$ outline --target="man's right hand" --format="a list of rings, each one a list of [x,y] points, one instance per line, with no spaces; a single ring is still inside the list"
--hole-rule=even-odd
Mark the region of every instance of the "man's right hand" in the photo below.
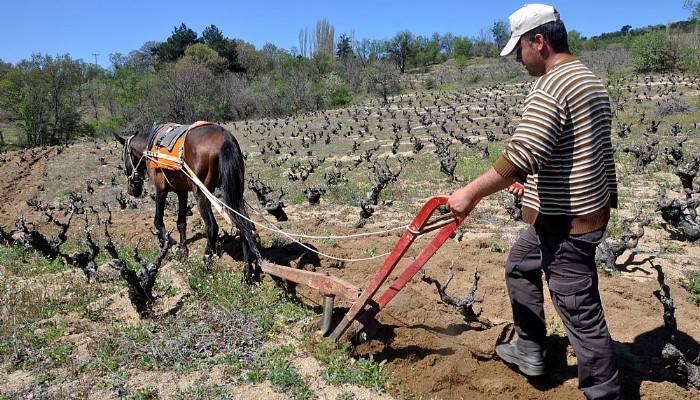
[[[519,198],[523,196],[524,192],[524,185],[518,182],[515,182],[507,188],[504,190],[510,193],[514,196]]]

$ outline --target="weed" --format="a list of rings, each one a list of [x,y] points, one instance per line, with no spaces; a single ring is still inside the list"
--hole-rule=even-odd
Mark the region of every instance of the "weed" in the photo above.
[[[117,342],[110,338],[105,341],[106,342],[99,343],[96,349],[96,356],[98,365],[108,371],[115,371],[119,366],[118,362],[116,358],[118,355],[119,347]]]
[[[213,400],[217,399],[224,400],[233,398],[229,391],[225,387],[216,385],[193,387],[183,390],[179,390],[171,397],[175,400]]]
[[[66,344],[68,345],[54,347],[48,351],[48,356],[52,363],[54,367],[59,367],[64,366],[68,362],[69,358],[73,353],[75,349],[75,346],[71,344]]]
[[[335,384],[343,384],[348,383],[367,387],[379,392],[386,390],[388,381],[388,377],[384,369],[384,362],[380,363],[375,362],[371,356],[369,359],[360,359],[355,362],[348,354],[350,347],[350,343],[344,343],[339,345],[329,340],[322,340],[315,342],[307,341],[306,345],[313,357],[320,361],[326,367],[323,376],[328,382]]]
[[[129,399],[134,400],[158,400],[158,389],[150,387],[145,387],[147,388],[142,388],[138,389],[134,395]]]
[[[687,274],[686,278],[681,281],[683,287],[690,292],[689,301],[693,302],[697,305],[700,305],[700,271],[694,271]]]
[[[336,400],[353,400],[355,399],[355,395],[353,393],[349,392],[341,392],[336,398]]]
[[[687,251],[683,248],[679,246],[675,245],[671,243],[664,243],[661,247],[661,251],[668,253],[681,254],[685,254],[686,252]]]
[[[563,336],[565,335],[560,322],[558,319],[552,319],[550,325],[550,334],[552,335],[559,336]]]
[[[253,366],[247,373],[246,375],[246,379],[249,383],[253,384],[257,384],[260,383],[265,380],[265,372],[261,367],[257,366]]]
[[[606,236],[611,239],[618,239],[621,237],[623,228],[622,226],[622,222],[620,219],[618,211],[614,209],[612,209],[610,214],[610,218],[606,230]]]
[[[504,251],[503,247],[499,244],[495,242],[493,242],[490,246],[490,251],[493,252],[499,253],[503,253]]]
[[[375,244],[372,244],[368,246],[360,249],[359,251],[361,254],[365,254],[371,257],[372,257],[375,255],[377,248]]]
[[[66,269],[66,266],[58,259],[51,261],[34,251],[25,249],[20,247],[8,247],[0,246],[0,265],[4,266],[7,274],[11,275],[24,277],[33,276],[50,273],[57,273]]]
[[[45,385],[49,383],[53,378],[50,374],[41,372],[37,374],[36,374],[32,380],[32,384],[36,386],[39,385]]]
[[[271,365],[268,375],[268,377],[275,391],[283,393],[291,391],[295,393],[305,394],[309,392],[308,385],[300,374],[286,361],[278,360]]]

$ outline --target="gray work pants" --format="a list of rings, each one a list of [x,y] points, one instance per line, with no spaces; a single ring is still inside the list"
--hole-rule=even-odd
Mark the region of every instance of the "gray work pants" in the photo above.
[[[615,399],[621,397],[621,388],[610,335],[606,324],[598,288],[598,278],[595,263],[595,249],[603,238],[604,229],[578,235],[554,234],[530,226],[520,237],[512,248],[508,258],[505,275],[512,307],[515,330],[519,337],[518,345],[523,351],[535,353],[542,352],[546,329],[543,305],[543,292],[542,271],[545,274],[554,306],[564,324],[566,333],[577,357],[579,386],[588,399]]]

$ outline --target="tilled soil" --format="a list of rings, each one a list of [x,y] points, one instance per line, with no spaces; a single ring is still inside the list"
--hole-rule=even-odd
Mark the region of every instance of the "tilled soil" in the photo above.
[[[546,305],[549,335],[548,363],[551,373],[541,380],[528,380],[493,356],[496,343],[511,338],[511,312],[503,276],[503,268],[509,246],[522,224],[510,224],[500,227],[489,223],[488,213],[498,213],[488,204],[483,204],[482,218],[469,218],[464,225],[466,233],[460,243],[450,239],[426,266],[427,274],[442,281],[450,264],[454,263],[455,277],[447,292],[459,298],[472,286],[473,268],[477,267],[481,275],[477,295],[484,298],[476,307],[484,324],[465,321],[456,310],[440,302],[434,287],[415,277],[379,316],[382,328],[378,336],[360,344],[354,350],[356,355],[383,361],[393,380],[393,395],[412,398],[532,398],[565,399],[584,398],[577,386],[575,358],[563,332],[563,328],[548,299]],[[671,373],[664,368],[660,355],[664,334],[661,305],[652,293],[659,288],[655,272],[640,255],[633,256],[634,273],[611,277],[601,274],[600,288],[607,319],[615,345],[626,395],[630,398],[700,398],[700,391],[684,389],[673,381]],[[42,198],[44,190],[59,187],[81,189],[85,182],[75,178],[59,184],[51,180],[57,173],[66,176],[77,166],[68,162],[73,157],[94,157],[92,144],[84,143],[67,148],[60,156],[53,147],[38,151],[6,154],[0,177],[1,224],[10,225],[21,215],[27,213],[26,201],[35,196]],[[304,206],[291,206],[287,211],[292,220],[286,227],[290,230],[303,228],[306,233],[351,233],[352,218],[340,205],[331,213],[313,211]],[[700,334],[700,316],[697,306],[686,301],[687,292],[675,282],[668,280],[676,307],[680,342],[690,358],[697,357]],[[138,236],[149,237],[153,208],[152,201],[147,197],[138,201],[139,209],[122,211],[113,206],[114,219],[113,236],[129,241]],[[363,238],[333,243],[313,243],[319,250],[342,257],[358,257],[390,251],[401,233],[391,233],[370,239]],[[316,264],[315,269],[332,274],[363,288],[381,264],[381,260],[340,264],[328,260],[309,258],[295,265]],[[301,255],[298,246],[285,243],[261,231],[262,243],[268,248],[265,255],[280,263],[298,260]],[[105,181],[95,193],[95,199],[109,199],[124,188],[107,183],[119,156],[107,154],[107,147],[96,153],[112,158],[109,170],[89,172]],[[388,207],[366,230],[371,231],[395,225],[407,215],[404,210],[393,215]],[[240,251],[235,247],[223,260],[241,269]],[[410,261],[428,241],[419,239],[403,258]],[[197,216],[189,219],[189,237],[202,230]],[[201,252],[205,244],[201,234],[192,239],[191,250]],[[169,210],[165,215],[168,229],[174,227],[174,214]],[[302,290],[302,294],[311,302],[318,301],[317,294]],[[661,263],[668,270],[678,268],[671,263]]]

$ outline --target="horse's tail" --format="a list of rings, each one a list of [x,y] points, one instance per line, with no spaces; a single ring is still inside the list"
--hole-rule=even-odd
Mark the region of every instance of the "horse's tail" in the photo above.
[[[233,212],[229,209],[225,209],[229,216],[241,232],[241,237],[247,244],[254,256],[259,262],[262,258],[258,246],[253,233],[253,224],[247,220],[248,216],[245,207],[243,195],[244,189],[244,165],[242,153],[238,144],[230,133],[224,132],[225,138],[219,154],[219,170],[221,182],[221,187],[223,194],[225,203],[238,213]]]

